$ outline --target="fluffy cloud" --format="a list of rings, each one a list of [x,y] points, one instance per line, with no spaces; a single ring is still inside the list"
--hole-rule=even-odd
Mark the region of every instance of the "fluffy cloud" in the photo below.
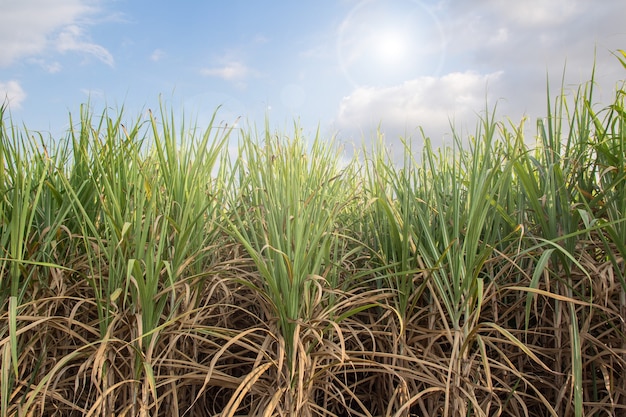
[[[112,65],[113,59],[109,52],[101,46],[89,41],[84,31],[85,19],[97,11],[92,5],[94,1],[78,0],[56,0],[52,2],[48,0],[4,0],[2,6],[2,13],[0,13],[0,67],[7,67],[23,58],[36,56],[44,53],[49,50],[80,52],[93,55],[107,64]]]
[[[26,94],[19,83],[15,80],[11,80],[7,82],[0,82],[0,104],[8,103],[9,108],[17,109],[20,108],[22,103],[26,97]]]
[[[411,69],[415,72],[404,82],[388,82],[392,77],[383,77],[370,83],[357,83],[350,93],[343,97],[335,114],[333,128],[339,131],[339,136],[349,141],[371,140],[379,126],[389,146],[399,148],[398,138],[410,136],[418,147],[421,137],[420,126],[436,145],[452,139],[451,122],[462,136],[474,133],[478,119],[487,104],[490,111],[497,105],[497,119],[518,124],[523,117],[530,121],[525,126],[530,139],[535,120],[546,115],[547,80],[550,82],[550,96],[553,103],[563,84],[564,93],[571,95],[576,88],[590,79],[595,59],[595,74],[594,101],[601,102],[611,101],[615,80],[624,79],[623,69],[610,52],[623,47],[624,35],[613,30],[621,25],[626,8],[626,3],[621,0],[606,0],[607,8],[580,0],[556,0],[549,2],[534,0],[514,4],[506,0],[477,0],[473,2],[457,2],[441,0],[430,9],[445,38],[442,49],[443,61],[440,71],[426,71],[418,65]],[[395,4],[404,5],[410,2],[397,0]],[[373,0],[364,4],[383,4]],[[356,68],[374,68],[362,65]]]
[[[566,61],[569,68],[583,69],[587,77],[590,73],[590,64],[595,48],[599,52],[598,56],[604,59],[604,52],[622,47],[623,34],[611,29],[621,27],[626,7],[626,2],[619,0],[606,0],[600,8],[594,3],[581,0],[565,0],[512,2],[505,0],[478,0],[474,2],[460,2],[453,7],[450,2],[444,24],[447,40],[447,54],[449,61],[453,56],[482,72],[491,72],[495,66],[499,69],[519,69],[530,75],[529,68],[545,80],[545,70],[541,71],[542,67],[556,74],[562,71]]]
[[[450,123],[456,120],[476,120],[478,111],[485,108],[486,103],[491,106],[495,104],[487,96],[490,87],[499,84],[501,72],[484,75],[469,71],[451,73],[440,77],[428,76],[417,78],[392,87],[359,87],[341,101],[335,123],[337,128],[342,132],[341,136],[352,135],[362,135],[366,141],[379,126],[389,144],[401,137],[413,136],[421,126],[427,136],[431,137],[435,144],[440,143],[446,135],[451,136]],[[462,130],[468,126],[459,126]]]
[[[552,0],[548,2],[541,0],[526,0],[523,2],[512,2],[505,0],[482,0],[486,9],[493,10],[495,14],[507,20],[514,21],[524,26],[530,27],[547,26],[554,26],[566,22],[583,11],[584,6],[580,0]]]

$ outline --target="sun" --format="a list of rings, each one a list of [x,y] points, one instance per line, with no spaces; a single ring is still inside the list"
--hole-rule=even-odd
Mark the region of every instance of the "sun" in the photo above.
[[[340,67],[348,80],[356,86],[369,86],[394,85],[421,76],[435,74],[442,63],[445,42],[440,25],[435,15],[420,2],[408,0],[372,0],[361,3],[353,8],[340,25],[337,40],[337,52]]]
[[[393,64],[399,63],[406,59],[410,49],[409,46],[410,41],[409,34],[396,30],[385,30],[378,33],[373,36],[374,40],[372,47],[374,58],[386,63]]]

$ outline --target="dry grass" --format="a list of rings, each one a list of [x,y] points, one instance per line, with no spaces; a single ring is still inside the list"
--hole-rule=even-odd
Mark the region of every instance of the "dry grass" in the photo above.
[[[618,92],[615,104],[596,113],[591,108],[592,91],[584,87],[568,106],[562,96],[539,127],[536,147],[527,146],[521,127],[508,127],[488,115],[480,122],[469,149],[434,150],[427,145],[418,164],[408,144],[404,167],[397,168],[380,147],[342,168],[333,149],[318,138],[308,146],[297,130],[289,139],[240,132],[239,155],[231,160],[227,147],[232,130],[212,124],[203,134],[176,125],[167,111],[123,127],[122,114],[95,120],[86,108],[68,139],[46,147],[2,118],[0,163],[0,361],[0,416],[245,416],[581,416],[626,415],[626,299],[625,264],[626,157],[623,92]]]

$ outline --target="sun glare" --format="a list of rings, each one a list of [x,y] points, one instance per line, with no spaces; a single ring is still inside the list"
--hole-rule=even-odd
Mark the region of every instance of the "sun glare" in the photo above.
[[[398,63],[407,58],[408,48],[407,46],[409,41],[407,34],[396,31],[386,31],[375,35],[375,42],[373,46],[373,50],[375,54],[381,61],[391,64]]]
[[[337,42],[338,59],[342,70],[350,82],[355,85],[388,85],[401,82],[421,76],[437,74],[443,62],[444,39],[438,19],[420,2],[408,0],[374,0],[361,3],[353,9],[343,21],[339,30]]]

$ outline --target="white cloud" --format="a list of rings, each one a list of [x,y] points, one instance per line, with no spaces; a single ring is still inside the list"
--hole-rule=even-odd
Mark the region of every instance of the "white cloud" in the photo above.
[[[269,42],[269,38],[264,35],[260,33],[258,34],[257,34],[253,37],[252,42],[254,44],[265,44]]]
[[[242,80],[248,77],[255,72],[250,68],[244,64],[238,61],[231,61],[220,67],[206,68],[200,71],[203,75],[221,78],[225,80],[231,81]]]
[[[435,145],[441,144],[444,136],[451,137],[450,121],[459,120],[464,121],[477,121],[477,115],[486,105],[493,106],[494,102],[486,102],[490,88],[498,83],[502,73],[480,74],[469,71],[451,73],[440,77],[430,76],[420,77],[392,87],[358,87],[341,101],[335,124],[340,131],[340,136],[363,134],[366,139],[372,136],[379,124],[388,144],[406,134],[420,140],[414,135],[419,127],[423,128],[426,135],[430,137]],[[469,126],[459,126],[461,133]],[[345,139],[361,139],[353,137]]]
[[[95,1],[81,0],[56,0],[52,2],[48,0],[3,0],[2,5],[2,13],[0,13],[0,67],[8,67],[22,58],[37,56],[45,53],[50,50],[67,51],[78,51],[94,55],[107,64],[112,65],[112,58],[109,52],[101,46],[90,42],[87,38],[81,25],[86,25],[85,19],[97,11],[93,5]]]
[[[203,76],[216,77],[233,83],[240,91],[248,87],[246,81],[251,77],[257,77],[259,72],[237,60],[225,61],[225,64],[217,67],[208,68],[204,68],[200,71]]]
[[[506,0],[488,0],[487,5],[495,11],[499,15],[505,18],[519,23],[525,26],[538,26],[545,25],[552,26],[560,24],[570,19],[582,11],[583,6],[579,0],[526,0],[523,2],[513,2]]]
[[[29,60],[29,62],[39,65],[42,68],[47,72],[53,74],[51,73],[56,73],[60,71],[62,69],[62,65],[57,61],[54,61],[50,62],[46,60],[38,58],[34,58]]]
[[[87,41],[82,28],[76,25],[69,25],[61,32],[56,40],[56,47],[58,51],[63,53],[68,51],[75,52],[80,52],[92,55],[109,66],[114,67],[114,60],[112,55],[102,46]]]
[[[91,100],[92,99],[101,99],[105,97],[105,92],[100,89],[92,89],[82,88],[80,91]]]
[[[16,109],[21,108],[21,103],[25,100],[26,96],[25,92],[22,88],[19,82],[14,80],[11,80],[7,82],[0,82],[0,104],[8,103],[9,107]]]
[[[442,19],[448,40],[446,72],[472,69],[481,73],[505,72],[499,84],[498,96],[507,100],[499,110],[507,109],[506,115],[517,121],[522,114],[529,115],[531,124],[546,113],[546,82],[549,77],[552,99],[558,94],[562,80],[566,89],[576,88],[590,79],[595,64],[595,100],[609,100],[615,82],[624,78],[624,72],[610,52],[623,47],[626,41],[626,32],[614,29],[622,26],[623,17],[626,13],[626,3],[622,0],[605,0],[600,8],[594,3],[581,0],[567,0],[515,2],[504,0],[477,0],[473,2],[454,2],[446,0],[446,19]],[[600,97],[602,91],[606,96]]]
[[[500,27],[496,32],[495,34],[490,37],[489,42],[489,43],[494,45],[506,43],[509,39],[509,32],[508,28],[504,27]]]
[[[562,69],[566,60],[570,63],[574,59],[587,66],[595,48],[606,50],[619,47],[620,41],[624,39],[624,32],[614,29],[621,27],[623,17],[626,12],[626,3],[621,0],[605,0],[600,8],[594,3],[581,0],[530,0],[522,2],[511,2],[507,0],[478,0],[473,2],[448,3],[445,31],[449,41],[447,45],[448,59],[457,58],[469,58],[463,61],[484,72],[490,67],[497,65],[500,69],[506,66],[512,68],[531,67],[537,71],[550,67]]]
[[[150,56],[150,58],[152,61],[157,62],[164,58],[166,55],[166,54],[163,50],[159,49],[155,49]]]

